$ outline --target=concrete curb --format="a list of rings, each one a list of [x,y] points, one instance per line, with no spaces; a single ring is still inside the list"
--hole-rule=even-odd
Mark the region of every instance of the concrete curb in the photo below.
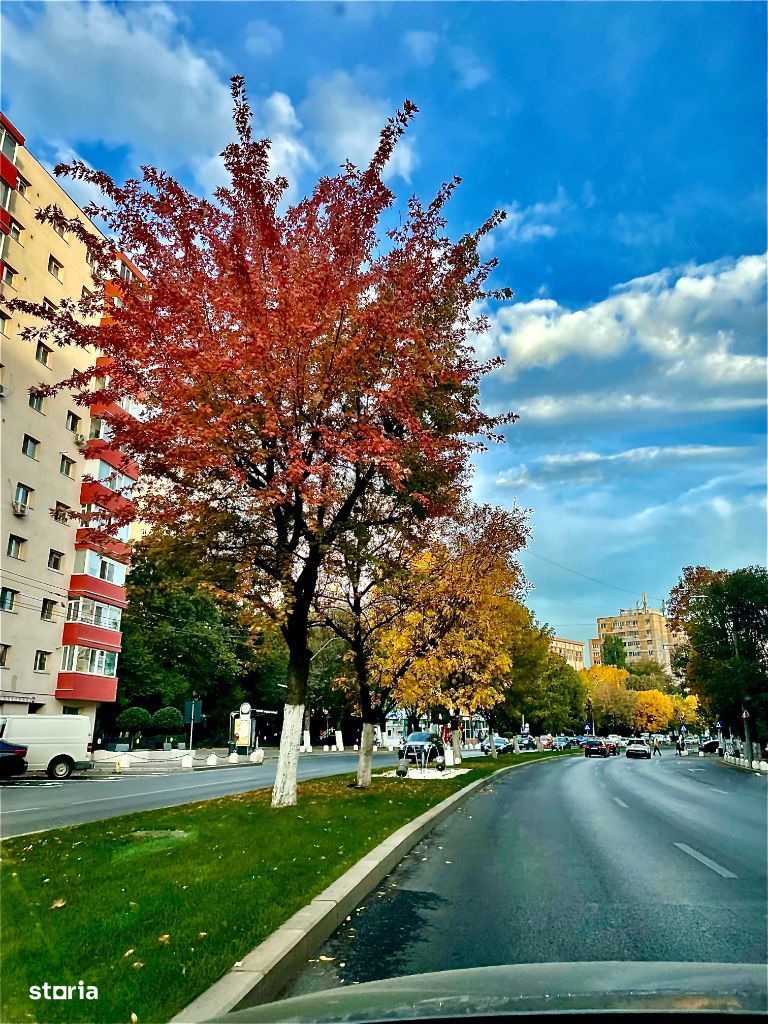
[[[271,1001],[317,948],[418,842],[478,790],[509,771],[537,764],[559,762],[561,758],[553,757],[507,766],[464,787],[390,835],[249,953],[228,973],[172,1018],[169,1024],[199,1024],[238,1009],[259,1005]]]

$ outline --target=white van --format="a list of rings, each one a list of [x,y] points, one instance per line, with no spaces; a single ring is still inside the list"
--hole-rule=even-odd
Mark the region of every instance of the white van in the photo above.
[[[49,777],[58,780],[67,778],[76,770],[93,769],[92,752],[91,720],[87,716],[73,715],[45,715],[28,714],[0,716],[0,738],[27,746],[28,771],[45,771]]]

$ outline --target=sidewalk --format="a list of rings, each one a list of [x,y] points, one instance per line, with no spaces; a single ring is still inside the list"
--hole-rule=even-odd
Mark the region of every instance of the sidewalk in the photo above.
[[[237,755],[237,760],[231,760],[227,748],[198,748],[192,751],[184,750],[138,750],[126,752],[95,751],[93,772],[113,774],[117,771],[135,774],[143,772],[203,771],[245,767],[277,761],[279,748],[275,746],[258,748],[263,755],[262,761],[251,761],[252,755]],[[318,745],[309,752],[301,751],[299,757],[311,757],[324,754],[357,754],[353,747],[347,747],[342,751],[331,751]],[[385,748],[380,748],[377,753],[391,753]],[[192,755],[192,764],[185,760]]]

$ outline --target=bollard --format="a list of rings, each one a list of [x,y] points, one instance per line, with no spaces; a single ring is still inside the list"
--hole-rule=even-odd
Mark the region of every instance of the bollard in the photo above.
[[[217,765],[218,759],[216,755],[212,753],[208,757],[206,761],[206,765],[210,767]]]
[[[762,759],[759,763],[759,767],[761,771],[768,771],[768,761]]]
[[[760,761],[754,760],[752,762],[752,768],[755,769],[759,769],[760,765]]]
[[[118,760],[115,764],[115,768],[114,769],[117,774],[121,774],[121,767],[119,759]]]
[[[182,755],[181,764],[182,769],[193,769],[193,757],[191,754],[187,754],[183,756]]]
[[[311,745],[309,747],[308,745],[305,749],[307,753],[312,753],[313,751],[313,749]]]
[[[131,764],[131,759],[128,753],[120,756],[119,762],[121,769],[126,769],[130,768]]]
[[[251,761],[249,762],[260,765],[264,762],[264,749],[258,748],[251,752],[249,759]]]
[[[353,744],[353,751],[358,751],[358,744]]]
[[[228,758],[228,762],[231,764],[235,764],[239,763],[239,755],[233,751]]]
[[[337,748],[336,744],[332,744],[331,747],[331,751],[337,751]]]
[[[328,752],[329,751],[329,747],[326,743],[324,746],[323,744],[323,750],[324,752]]]

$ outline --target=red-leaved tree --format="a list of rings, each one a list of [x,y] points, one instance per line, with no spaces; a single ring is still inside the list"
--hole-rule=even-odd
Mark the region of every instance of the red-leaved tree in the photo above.
[[[427,207],[412,197],[399,227],[384,232],[380,220],[396,198],[381,178],[383,169],[416,110],[409,101],[385,127],[370,165],[362,171],[347,162],[335,176],[320,178],[310,195],[290,207],[283,203],[287,181],[269,176],[269,142],[252,138],[251,115],[242,79],[233,78],[235,140],[222,153],[229,183],[208,200],[191,193],[169,175],[150,166],[123,185],[77,161],[55,170],[98,187],[108,202],[84,210],[103,219],[114,241],[96,238],[86,225],[51,206],[38,215],[82,240],[95,266],[94,296],[50,310],[27,303],[19,306],[39,319],[26,336],[98,349],[107,360],[56,385],[74,390],[85,407],[98,406],[110,426],[114,446],[138,464],[144,485],[134,497],[135,514],[144,521],[163,525],[232,560],[241,598],[262,606],[279,621],[289,652],[285,713],[273,806],[296,803],[296,770],[309,666],[308,628],[321,568],[329,552],[351,528],[366,493],[396,493],[402,515],[442,515],[449,482],[463,479],[472,450],[513,416],[490,418],[479,406],[479,381],[493,363],[479,364],[467,342],[487,325],[473,313],[473,303],[487,296],[509,297],[485,288],[494,261],[481,262],[477,241],[502,219],[495,213],[476,231],[453,242],[447,238],[443,209],[459,181],[454,178]],[[105,311],[104,288],[114,278],[116,252],[127,252],[144,277],[123,283],[123,301],[99,327],[92,314]],[[132,418],[113,404],[127,398],[142,404],[142,414]]]

